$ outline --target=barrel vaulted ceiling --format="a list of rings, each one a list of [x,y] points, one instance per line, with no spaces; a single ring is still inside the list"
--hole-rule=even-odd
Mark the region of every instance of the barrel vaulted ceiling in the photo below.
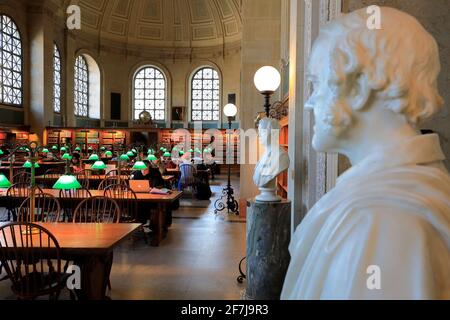
[[[241,37],[242,22],[240,12],[240,0],[64,0],[62,10],[72,4],[78,4],[81,9],[82,32],[99,37],[103,41],[110,41],[116,43],[125,43],[132,46],[200,48],[231,44],[240,41]]]

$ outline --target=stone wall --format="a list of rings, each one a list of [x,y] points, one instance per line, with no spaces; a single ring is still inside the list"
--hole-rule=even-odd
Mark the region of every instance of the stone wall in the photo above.
[[[109,122],[110,116],[110,92],[121,93],[121,121],[126,122],[132,120],[132,81],[134,73],[139,67],[149,64],[154,64],[164,70],[169,79],[167,116],[171,114],[170,106],[185,106],[185,128],[188,124],[188,112],[190,95],[189,80],[192,71],[201,66],[209,65],[218,69],[222,82],[221,107],[228,102],[228,94],[236,93],[236,106],[240,106],[240,89],[241,49],[239,42],[227,46],[213,52],[205,49],[205,52],[186,49],[167,49],[168,53],[160,48],[153,50],[147,46],[144,50],[135,49],[131,52],[125,48],[115,48],[98,37],[90,38],[80,30],[67,31],[63,17],[54,11],[58,8],[45,7],[51,3],[33,2],[27,6],[25,2],[12,0],[0,3],[0,13],[8,14],[17,24],[22,36],[23,56],[23,108],[0,105],[0,111],[8,115],[5,119],[14,124],[28,124],[40,137],[45,126],[52,124],[55,118],[52,103],[53,81],[53,43],[57,44],[61,52],[62,60],[62,114],[67,116],[67,121],[57,121],[64,125],[73,126],[77,123],[73,111],[73,79],[75,58],[80,52],[91,55],[100,68],[101,78],[100,118]],[[174,55],[174,50],[180,53]],[[166,126],[171,124],[167,121]]]
[[[242,32],[241,79],[241,105],[239,109],[242,129],[247,130],[255,127],[254,121],[258,112],[263,111],[264,100],[262,95],[256,90],[253,80],[255,72],[261,67],[265,65],[271,65],[280,70],[280,39],[281,17],[281,0],[243,0],[242,5],[243,28]],[[253,182],[254,165],[250,164],[241,165],[240,180],[240,197],[244,199],[253,197],[259,192]],[[279,100],[279,95],[275,94],[272,101]],[[246,159],[249,159],[249,149],[246,149]],[[255,148],[251,148],[250,152],[254,152]]]
[[[447,158],[446,163],[448,169],[450,169],[450,34],[450,2],[446,0],[352,0],[344,0],[344,11],[349,12],[371,5],[390,6],[408,13],[416,17],[435,38],[439,45],[442,68],[438,83],[440,92],[445,101],[444,109],[432,120],[422,125],[423,128],[430,129],[436,132],[440,135],[442,147]]]
[[[102,112],[102,118],[106,120],[110,119],[110,92],[121,93],[121,120],[126,122],[132,119],[132,83],[135,72],[145,65],[154,65],[163,70],[168,79],[168,106],[185,106],[185,127],[188,123],[188,114],[190,91],[189,76],[199,67],[208,65],[216,68],[219,72],[222,82],[221,106],[226,105],[228,94],[235,93],[237,98],[236,105],[240,106],[240,46],[225,56],[196,59],[175,59],[156,54],[129,54],[103,46],[99,51],[96,43],[75,38],[70,42],[72,43],[69,54],[73,59],[80,50],[89,54],[95,59],[101,70],[102,74],[103,105]],[[67,78],[73,77],[73,69],[67,68]],[[170,107],[168,111],[166,125],[169,125]],[[70,109],[70,99],[68,105]]]

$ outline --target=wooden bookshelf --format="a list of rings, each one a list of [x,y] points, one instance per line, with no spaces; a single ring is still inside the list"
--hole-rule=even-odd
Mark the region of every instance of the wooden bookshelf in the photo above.
[[[122,146],[127,144],[127,143],[126,139],[127,135],[124,131],[120,130],[105,130],[101,132],[100,137],[100,144],[105,147],[109,150],[118,150],[122,148]]]
[[[88,136],[89,132],[77,131],[75,131],[74,134],[75,135],[74,144],[79,146],[83,149],[88,142]]]
[[[53,146],[55,145],[59,147],[66,144],[66,139],[72,139],[72,134],[71,130],[59,129],[47,129],[47,134],[44,140],[45,145]]]
[[[103,145],[111,151],[114,145],[114,150],[121,149],[123,145],[129,145],[133,143],[133,133],[143,133],[155,137],[154,142],[149,142],[150,147],[162,146],[171,149],[174,145],[183,144],[188,141],[188,137],[182,134],[174,134],[176,129],[135,128],[120,129],[102,128],[56,128],[50,127],[46,129],[44,136],[44,144],[51,146],[58,145],[58,140],[60,146],[66,143],[66,138],[71,138],[73,146],[77,145],[84,149],[86,145],[96,150]],[[190,135],[191,145],[186,146],[187,150],[191,148],[198,148],[203,150],[210,145],[211,134],[205,129],[200,133],[195,132],[194,129],[186,129]],[[234,131],[231,137],[232,141],[230,145],[234,147],[232,158],[234,164],[239,164],[239,155],[240,151],[239,136],[239,131]],[[223,136],[222,144],[217,139],[216,156],[222,154],[225,158],[229,137],[224,129],[218,130]]]
[[[281,102],[277,104],[275,109],[274,116],[279,122],[280,127],[279,142],[280,146],[287,152],[289,151],[289,122],[288,107],[289,103],[288,96]],[[288,192],[288,169],[286,171],[280,174],[277,179],[278,195],[287,200]]]
[[[44,134],[44,144],[51,146],[56,145],[61,146],[66,143],[66,138],[69,138],[73,146],[78,146],[84,149],[90,147],[97,151],[99,147],[104,146],[108,149],[112,150],[113,146],[116,149],[127,143],[127,133],[123,130],[119,130],[87,128],[47,128]]]
[[[16,143],[28,143],[29,141],[29,131],[24,128],[20,128],[12,127],[10,128],[1,128],[0,131],[0,146],[4,145],[7,141],[7,135],[12,133],[16,135]]]
[[[173,145],[183,145],[190,138],[182,133],[178,134],[174,132],[176,130],[166,129],[162,129],[160,132],[160,144],[170,147]],[[208,130],[202,130],[202,133],[198,133],[193,130],[188,130],[190,135],[191,145],[186,147],[187,149],[194,148],[192,149],[198,148],[202,150],[202,151],[206,148],[211,144],[211,138],[212,132],[208,132]],[[216,138],[216,145],[215,152],[216,156],[222,154],[225,158],[228,145],[228,141],[229,137],[224,129],[220,130],[216,130],[221,133],[223,138],[221,142],[217,140],[221,138]],[[233,163],[238,164],[240,150],[239,139],[239,135],[237,130],[231,136],[232,141],[229,145],[234,147],[233,158]]]

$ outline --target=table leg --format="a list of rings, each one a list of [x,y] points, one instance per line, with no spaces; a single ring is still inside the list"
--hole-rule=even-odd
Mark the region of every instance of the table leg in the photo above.
[[[173,203],[165,205],[164,209],[165,213],[165,226],[166,234],[168,229],[172,224],[172,206],[175,204]]]
[[[104,254],[98,255],[94,255],[75,260],[75,264],[81,266],[81,289],[76,291],[77,297],[81,300],[102,300],[106,299],[106,290],[111,270],[113,258],[113,250]]]
[[[151,245],[154,246],[159,246],[160,243],[164,237],[165,214],[165,213],[163,204],[158,204],[157,207],[157,211],[155,215],[153,215],[153,222],[152,224],[154,229],[154,233],[152,237]]]

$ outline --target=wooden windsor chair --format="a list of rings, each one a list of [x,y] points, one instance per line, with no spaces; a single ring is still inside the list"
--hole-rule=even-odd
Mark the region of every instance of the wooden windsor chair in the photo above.
[[[57,240],[48,230],[39,225],[27,222],[14,222],[0,227],[0,262],[6,271],[8,277],[12,284],[11,288],[18,299],[28,299],[32,300],[38,297],[48,295],[50,299],[58,299],[61,292],[65,287],[68,275],[62,272],[61,259],[61,250]]]

